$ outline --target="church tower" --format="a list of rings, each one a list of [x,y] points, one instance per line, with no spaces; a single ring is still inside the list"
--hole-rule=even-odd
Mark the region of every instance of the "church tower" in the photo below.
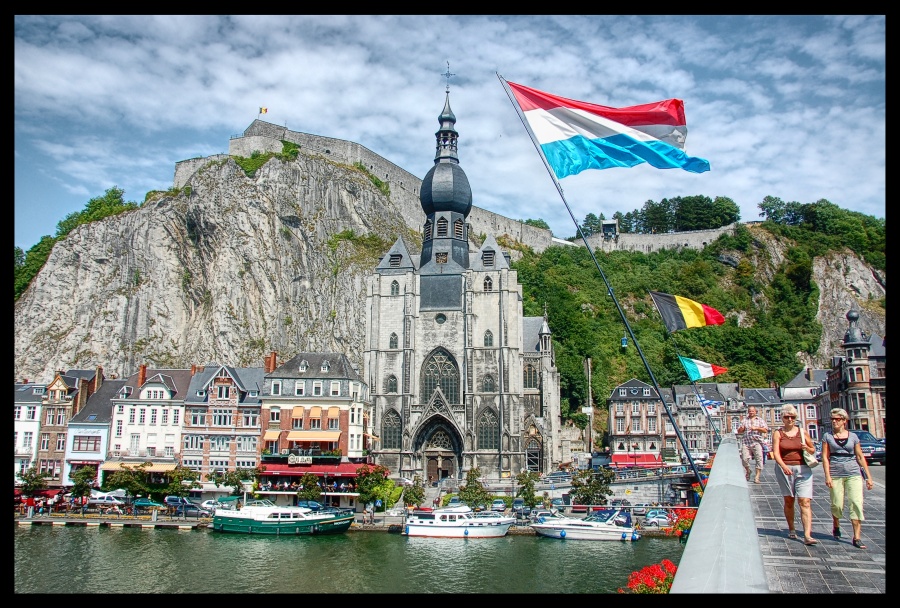
[[[471,247],[467,218],[472,206],[472,190],[459,162],[456,117],[450,107],[449,86],[437,130],[434,164],[421,182],[420,201],[424,215],[422,252],[415,258],[402,238],[395,242],[367,281],[366,346],[364,354],[364,373],[374,405],[371,427],[379,438],[373,451],[375,462],[388,468],[392,475],[436,481],[448,478],[463,480],[468,469],[478,467],[485,478],[513,477],[525,469],[539,472],[552,471],[561,459],[559,384],[547,317],[523,316],[522,291],[507,254],[501,251],[494,236],[489,234],[479,248]]]

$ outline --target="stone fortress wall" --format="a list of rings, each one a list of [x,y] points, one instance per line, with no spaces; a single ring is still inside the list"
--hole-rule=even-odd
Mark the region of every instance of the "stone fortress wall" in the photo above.
[[[256,119],[242,134],[232,136],[229,142],[229,154],[218,154],[203,158],[187,159],[176,163],[173,186],[179,188],[185,186],[196,171],[210,162],[227,159],[231,156],[250,157],[254,151],[280,153],[282,149],[281,139],[298,144],[303,153],[319,155],[347,165],[362,163],[374,176],[389,184],[392,201],[397,204],[408,225],[421,230],[423,220],[419,194],[421,179],[387,160],[358,143],[290,130],[282,126]],[[606,238],[602,235],[592,235],[586,239],[592,248],[608,251],[616,250],[649,252],[682,247],[700,249],[713,241],[722,233],[734,231],[736,223],[719,229],[663,234],[620,234],[615,238]],[[579,238],[573,243],[553,237],[552,232],[473,206],[467,219],[474,234],[492,234],[497,237],[505,235],[540,252],[552,245],[565,245],[584,246]]]

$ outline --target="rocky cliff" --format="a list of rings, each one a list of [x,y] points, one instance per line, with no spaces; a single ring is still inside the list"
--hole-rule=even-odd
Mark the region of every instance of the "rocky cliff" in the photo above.
[[[295,161],[272,159],[250,177],[230,158],[214,158],[198,167],[179,194],[151,198],[138,210],[80,227],[55,246],[46,264],[15,306],[15,377],[48,382],[56,369],[103,367],[107,376],[131,374],[141,362],[158,367],[182,367],[214,361],[238,365],[262,365],[264,355],[273,350],[286,357],[300,350],[333,350],[346,353],[355,363],[361,363],[364,335],[364,279],[398,236],[403,236],[413,251],[421,248],[419,228],[424,215],[413,217],[410,192],[387,194],[376,186],[365,171],[317,154],[302,152]],[[884,296],[884,279],[848,252],[815,262],[815,279],[822,291],[819,318],[825,331],[819,352],[803,360],[817,368],[826,365],[847,328],[844,315],[853,303],[862,308],[861,329],[884,336],[884,311],[870,303]],[[770,272],[782,258],[786,245],[761,230],[753,231],[759,249],[754,261],[759,272]],[[487,230],[488,220],[479,220],[473,207],[473,233]]]

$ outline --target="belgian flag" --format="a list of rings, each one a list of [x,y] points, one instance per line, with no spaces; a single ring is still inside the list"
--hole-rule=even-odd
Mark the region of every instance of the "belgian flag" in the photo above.
[[[649,291],[651,296],[669,332],[690,328],[724,324],[725,320],[724,316],[717,310],[711,307],[683,297],[654,291]]]

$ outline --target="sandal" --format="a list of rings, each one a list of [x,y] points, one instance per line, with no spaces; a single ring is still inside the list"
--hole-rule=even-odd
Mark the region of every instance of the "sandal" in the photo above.
[[[804,544],[808,546],[812,546],[818,544],[818,541],[812,538],[807,538],[804,540]]]
[[[788,538],[793,540],[797,540],[797,538],[798,538],[796,533],[794,530],[790,530],[788,534]]]
[[[835,540],[839,540],[841,537],[841,532],[839,527],[834,527],[836,528],[833,528],[832,534]]]
[[[867,549],[866,545],[862,543],[861,539],[853,539],[852,542],[853,546],[858,548],[861,549]]]

